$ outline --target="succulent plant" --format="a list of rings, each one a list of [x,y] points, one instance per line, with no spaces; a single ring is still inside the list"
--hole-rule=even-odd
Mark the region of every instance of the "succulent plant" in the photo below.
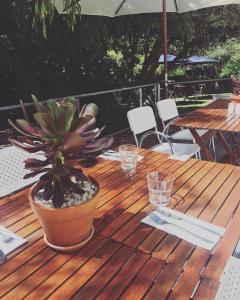
[[[38,153],[45,156],[44,160],[30,158],[24,161],[26,169],[31,170],[24,178],[29,178],[41,174],[40,179],[37,185],[37,189],[43,189],[44,199],[48,200],[52,199],[53,207],[61,207],[64,202],[64,192],[71,189],[75,192],[80,193],[84,192],[72,178],[75,177],[79,182],[88,179],[80,169],[73,166],[78,162],[84,166],[88,166],[93,165],[96,161],[95,157],[105,149],[109,148],[113,142],[113,137],[106,137],[98,138],[104,128],[99,129],[95,127],[98,109],[96,105],[92,103],[84,106],[79,115],[75,117],[78,107],[78,102],[74,97],[69,97],[58,101],[50,99],[45,105],[38,101],[36,97],[32,96],[37,112],[32,115],[36,122],[36,126],[32,124],[22,101],[21,104],[24,119],[17,119],[15,123],[9,120],[9,124],[21,135],[10,139],[11,144],[24,150],[30,153]]]

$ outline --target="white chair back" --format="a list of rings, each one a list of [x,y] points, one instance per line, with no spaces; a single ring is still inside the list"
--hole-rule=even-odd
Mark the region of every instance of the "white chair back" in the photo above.
[[[147,131],[156,127],[156,122],[152,108],[149,106],[144,106],[142,107],[136,108],[129,111],[128,111],[127,115],[131,130],[134,134],[139,134]]]
[[[179,116],[176,104],[174,100],[172,99],[164,99],[166,100],[162,100],[157,103],[157,107],[159,116],[163,123],[170,120],[175,118]]]
[[[230,95],[222,94],[213,94],[212,96],[212,100],[214,101],[222,99],[220,100],[231,100],[231,96]]]

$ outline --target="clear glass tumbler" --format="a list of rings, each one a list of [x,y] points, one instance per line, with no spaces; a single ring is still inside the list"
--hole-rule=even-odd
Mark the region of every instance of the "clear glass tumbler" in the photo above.
[[[126,171],[135,170],[136,168],[138,157],[138,149],[136,146],[132,145],[121,145],[119,148],[119,153],[121,164],[122,169]]]
[[[172,174],[165,172],[161,172],[155,171],[153,172],[152,172],[147,175],[147,179],[149,194],[149,198],[150,202],[154,209],[158,209],[161,206],[167,206],[170,202],[171,197],[173,190],[173,188],[174,178]]]

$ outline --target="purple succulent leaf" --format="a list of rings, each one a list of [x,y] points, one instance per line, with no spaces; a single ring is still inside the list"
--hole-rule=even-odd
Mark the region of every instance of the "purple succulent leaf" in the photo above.
[[[44,181],[53,180],[53,174],[50,172],[43,174],[40,178],[41,181]]]
[[[75,193],[79,194],[83,194],[84,192],[79,186],[78,184],[73,182],[69,176],[64,176],[62,179],[62,183],[64,184],[64,188],[65,186],[67,191],[68,190],[72,189]]]
[[[79,160],[79,164],[84,167],[86,168],[93,167],[95,164],[96,166],[97,160],[97,158],[95,157],[88,157],[85,159]]]
[[[65,166],[65,167],[68,171],[70,175],[75,175],[75,176],[80,174],[81,172],[82,174],[82,170],[80,169],[75,168],[68,164],[63,165]]]
[[[43,194],[44,200],[50,200],[52,198],[53,194],[53,185],[52,180],[49,180],[45,182],[43,188],[44,192],[43,190]]]
[[[30,144],[28,145],[36,146],[43,145],[43,144],[40,139],[38,140],[37,140],[39,138],[35,138],[37,139],[35,141],[34,139],[26,136],[17,136],[17,140],[20,142]]]
[[[60,208],[64,202],[65,201],[64,198],[64,193],[61,182],[59,181],[61,180],[58,180],[54,182],[53,191],[53,206],[57,208]]]
[[[51,162],[50,163],[50,159],[47,159],[43,161],[41,160],[30,158],[28,158],[28,159],[24,161],[25,165],[25,168],[33,171],[38,170],[40,168],[48,166]]]
[[[91,129],[95,127],[96,122],[96,118],[95,117],[87,116],[85,117],[83,117],[75,118],[72,123],[71,131],[74,131],[79,134],[83,133],[83,132]]]
[[[44,173],[50,172],[53,170],[50,168],[42,168],[44,169],[40,169],[29,173],[24,176],[23,178],[26,179],[33,177],[34,177],[39,174]]]
[[[37,137],[43,137],[45,135],[42,131],[38,129],[33,127],[29,122],[23,119],[17,119],[16,122],[18,126],[26,132]]]
[[[81,150],[84,149],[85,146],[87,141],[86,140],[86,139],[80,136],[74,132],[70,132],[66,133],[63,144],[63,150],[69,152],[76,152]]]
[[[20,100],[20,103],[22,112],[25,119],[25,120],[29,121],[28,115],[26,109],[22,100]]]
[[[11,144],[17,147],[30,153],[35,153],[41,151],[42,151],[48,148],[50,146],[47,144],[43,144],[38,146],[34,146],[23,143],[18,141],[18,140],[10,138],[9,141]]]
[[[112,137],[104,137],[102,138],[97,140],[93,142],[89,143],[85,146],[85,149],[81,152],[86,153],[91,153],[98,152],[104,149],[108,149],[113,143],[114,142],[114,138]]]
[[[97,138],[101,133],[104,128],[104,127],[100,129],[98,128],[96,128],[93,130],[85,132],[82,134],[80,135],[83,137],[87,138],[89,140],[93,140]]]
[[[15,130],[23,135],[33,138],[36,138],[36,136],[29,134],[24,131],[16,125],[9,119],[8,118],[8,122]]]

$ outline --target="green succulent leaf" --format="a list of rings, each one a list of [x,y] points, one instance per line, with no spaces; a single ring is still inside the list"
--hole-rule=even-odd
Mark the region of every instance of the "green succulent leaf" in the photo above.
[[[62,133],[68,132],[70,128],[74,117],[75,111],[74,105],[72,103],[68,102],[57,107],[57,108],[55,111],[54,116],[55,126],[56,130]]]
[[[56,131],[54,127],[54,122],[53,117],[48,113],[38,112],[34,114],[34,118],[37,122],[44,132],[51,136],[55,136],[57,134]]]
[[[90,116],[94,117],[96,116],[98,112],[98,108],[96,104],[92,103],[90,103],[86,105],[82,113],[82,116]]]
[[[38,112],[43,112],[47,113],[48,111],[47,107],[40,103],[35,95],[31,95],[33,103],[34,103],[35,107]]]
[[[75,110],[75,113],[77,111],[78,107],[78,100],[74,97],[69,97],[64,99],[63,98],[62,103],[70,103],[74,106]]]
[[[53,99],[51,99],[47,101],[47,108],[48,106],[50,113],[51,111],[52,116],[54,117],[55,112],[58,107],[59,107],[59,103],[55,100]]]

